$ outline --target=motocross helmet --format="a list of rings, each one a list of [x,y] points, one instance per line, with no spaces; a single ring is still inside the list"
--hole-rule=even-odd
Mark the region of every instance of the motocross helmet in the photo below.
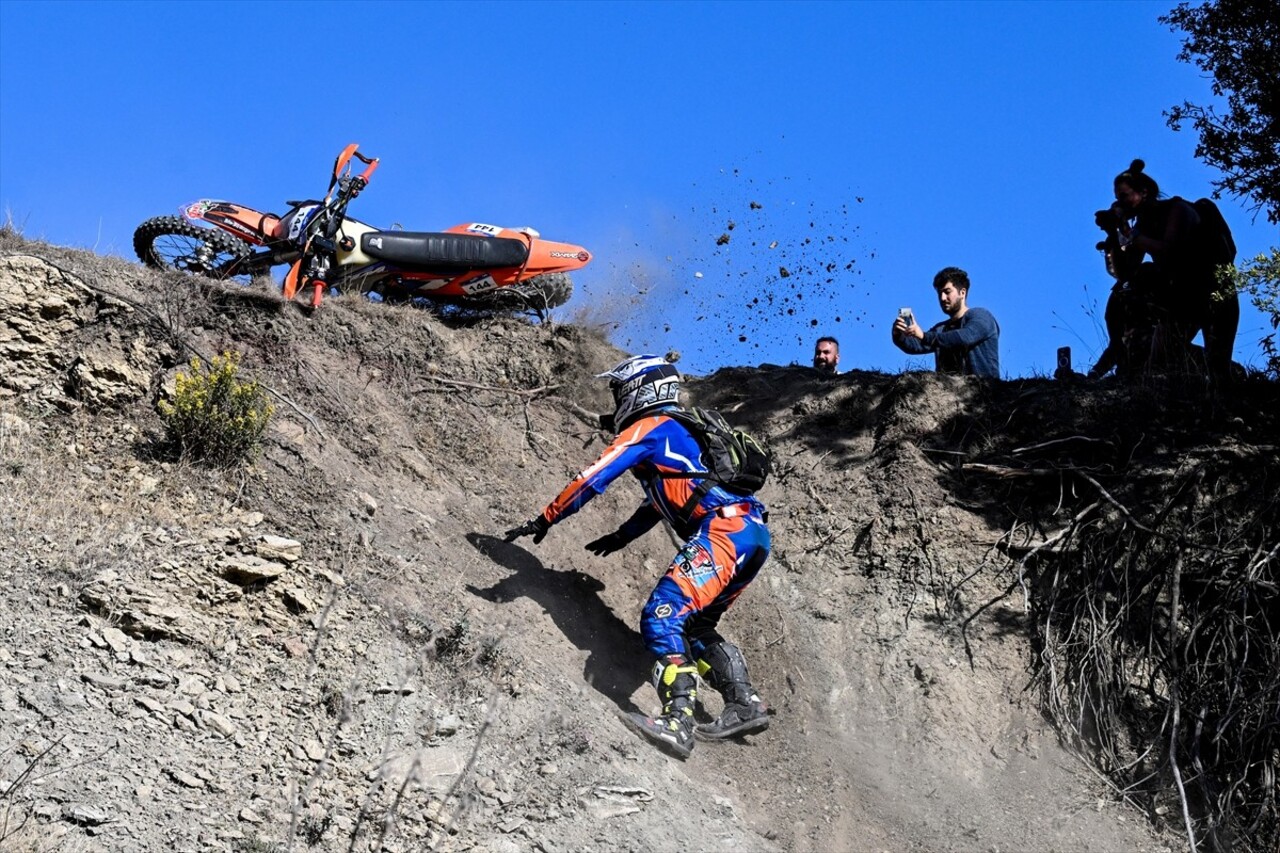
[[[620,431],[641,415],[657,409],[679,404],[680,376],[675,367],[662,358],[654,355],[640,355],[626,359],[609,371],[597,375],[597,378],[608,378],[615,403],[615,410],[611,418],[613,430]],[[607,426],[608,416],[601,420]]]

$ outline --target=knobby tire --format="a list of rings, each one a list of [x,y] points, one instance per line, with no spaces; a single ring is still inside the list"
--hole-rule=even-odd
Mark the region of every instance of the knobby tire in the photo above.
[[[204,276],[217,279],[248,278],[253,273],[240,265],[251,255],[252,245],[222,231],[200,227],[179,216],[164,216],[146,220],[135,230],[134,246],[137,256],[146,266],[156,269]]]

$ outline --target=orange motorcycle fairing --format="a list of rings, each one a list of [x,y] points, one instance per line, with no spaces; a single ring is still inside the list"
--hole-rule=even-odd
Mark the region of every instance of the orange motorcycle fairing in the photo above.
[[[286,300],[292,300],[294,297],[299,287],[299,277],[301,269],[301,259],[292,263],[287,273],[282,287],[283,295]]]
[[[153,268],[242,280],[269,274],[273,266],[289,264],[282,291],[288,300],[310,287],[313,308],[331,286],[339,292],[371,293],[398,302],[421,296],[444,302],[490,308],[541,306],[546,309],[563,305],[573,291],[568,272],[583,268],[593,256],[580,246],[543,240],[537,230],[468,222],[440,232],[382,231],[347,215],[348,204],[362,193],[379,164],[378,158],[365,156],[354,143],[346,146],[335,160],[323,200],[291,201],[284,217],[225,200],[202,199],[180,207],[181,218],[170,215],[148,219],[135,230],[134,247],[140,261]],[[509,287],[510,299],[501,297]]]
[[[403,270],[397,272],[395,276],[403,286],[409,286],[417,295],[433,297],[460,297],[473,296],[514,284],[528,277],[519,275],[519,271],[513,268],[468,271],[449,277],[443,277],[438,273]]]
[[[464,223],[445,229],[446,233],[479,234],[484,236],[523,240],[529,247],[529,255],[522,267],[488,271],[502,284],[507,284],[533,276],[551,272],[567,272],[584,268],[593,257],[586,249],[577,245],[544,240],[538,231],[528,227],[510,228],[482,223]]]
[[[548,272],[577,270],[585,266],[591,259],[591,254],[582,247],[570,244],[536,239],[531,247],[529,260],[525,267],[531,274],[542,274]]]
[[[190,221],[203,221],[222,229],[245,241],[255,245],[264,245],[279,237],[281,218],[275,214],[262,212],[233,202],[209,199],[202,199],[180,207],[181,214]]]

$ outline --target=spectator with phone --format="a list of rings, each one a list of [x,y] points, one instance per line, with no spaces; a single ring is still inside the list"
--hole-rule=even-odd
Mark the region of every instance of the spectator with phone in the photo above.
[[[892,329],[892,341],[901,350],[912,355],[935,354],[935,370],[940,373],[999,378],[999,326],[993,314],[987,309],[968,306],[969,277],[965,271],[956,267],[946,267],[935,275],[933,284],[941,309],[948,318],[924,331],[906,308],[902,310]]]

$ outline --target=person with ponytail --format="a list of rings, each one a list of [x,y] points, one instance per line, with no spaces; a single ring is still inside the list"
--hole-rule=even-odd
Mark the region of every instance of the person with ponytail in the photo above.
[[[1155,332],[1152,353],[1153,364],[1169,368],[1180,354],[1187,354],[1197,332],[1203,332],[1207,365],[1211,378],[1224,379],[1228,377],[1239,318],[1239,300],[1234,291],[1223,293],[1217,284],[1214,263],[1205,256],[1201,237],[1202,221],[1194,205],[1179,197],[1163,197],[1156,181],[1146,173],[1144,160],[1135,160],[1113,180],[1116,203],[1109,211],[1099,211],[1096,220],[1104,230],[1118,226],[1123,252],[1130,253],[1135,264],[1148,255],[1159,273],[1155,292],[1149,295],[1162,316]],[[1130,229],[1127,224],[1136,218],[1136,224]]]

